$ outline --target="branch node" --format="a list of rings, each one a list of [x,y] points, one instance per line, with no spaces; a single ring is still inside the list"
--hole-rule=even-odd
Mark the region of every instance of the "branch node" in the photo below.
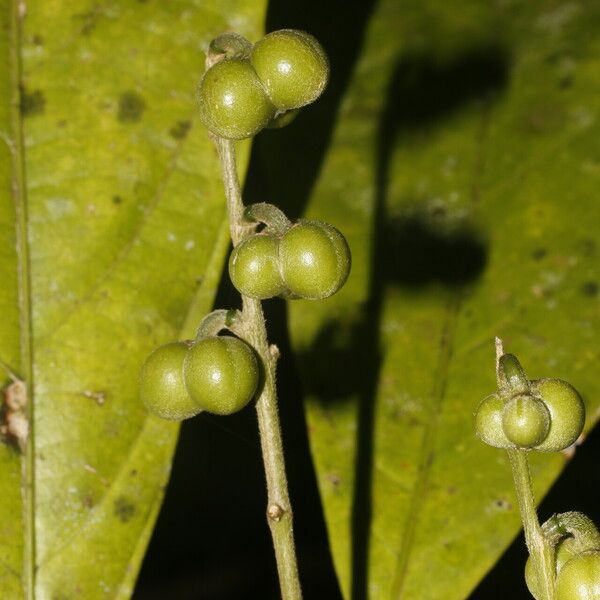
[[[284,509],[279,505],[274,503],[269,505],[267,511],[267,515],[268,519],[277,522],[279,522],[285,513]]]

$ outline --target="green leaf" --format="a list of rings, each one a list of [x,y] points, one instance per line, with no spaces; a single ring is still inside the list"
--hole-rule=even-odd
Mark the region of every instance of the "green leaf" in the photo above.
[[[345,597],[387,599],[464,599],[515,536],[520,524],[506,455],[474,438],[472,416],[479,401],[495,389],[493,337],[498,334],[520,359],[530,378],[559,377],[570,381],[584,396],[588,411],[587,431],[597,421],[600,392],[597,365],[600,359],[598,270],[600,207],[597,197],[600,181],[600,71],[599,6],[572,2],[532,3],[521,0],[501,3],[381,0],[376,6],[305,216],[330,222],[346,234],[353,253],[353,271],[344,290],[324,303],[294,302],[290,307],[293,341],[300,355],[307,392],[308,424],[334,559]],[[566,464],[565,454],[531,454],[537,498],[541,498]]]
[[[266,3],[251,0],[82,3],[3,0],[0,4],[0,302],[0,354],[4,391],[15,391],[11,378],[26,382],[28,402],[25,411],[3,409],[5,424],[0,451],[0,586],[3,598],[129,598],[162,499],[179,426],[147,416],[138,398],[138,374],[144,358],[157,344],[192,335],[199,318],[211,307],[229,242],[220,174],[214,149],[194,112],[194,88],[204,68],[204,50],[213,37],[231,28],[255,40],[260,34]],[[15,440],[16,418],[29,425],[30,437]],[[240,146],[243,164],[247,160],[248,144]]]

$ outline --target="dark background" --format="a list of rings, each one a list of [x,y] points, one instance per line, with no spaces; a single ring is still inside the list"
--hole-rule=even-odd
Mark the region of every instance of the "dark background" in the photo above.
[[[228,418],[203,414],[183,424],[166,499],[147,553],[134,596],[135,600],[181,599],[222,600],[279,599],[275,564],[265,514],[266,496],[255,413],[251,406]],[[297,3],[278,1],[270,3],[266,31],[287,27],[308,30],[324,44],[333,65],[332,78],[326,96],[303,115],[301,125],[293,124],[283,132],[266,132],[259,135],[253,147],[245,198],[250,202],[276,198],[291,218],[300,215],[311,191],[331,135],[335,113],[348,81],[373,4],[369,1],[316,1]],[[286,331],[286,304],[278,299],[265,302],[270,340],[283,350],[278,372],[281,415],[302,583],[306,599],[341,599],[331,558],[309,449],[302,403],[302,386]],[[409,90],[391,89],[390,95],[408,93],[414,98],[401,112],[411,117],[410,127],[425,126],[442,111],[477,93],[503,86],[509,66],[508,60],[500,51],[480,60],[467,59],[451,75],[423,69],[423,78]],[[541,506],[540,515],[543,521],[556,511],[581,510],[600,523],[600,480],[596,463],[600,450],[600,434],[597,430],[587,439]],[[520,535],[472,595],[471,599],[530,598],[524,586],[523,569],[526,557],[524,542]],[[215,305],[229,307],[239,304],[238,296],[224,277]],[[387,136],[406,122],[387,123],[383,114],[381,147],[382,170],[391,141]],[[463,78],[465,86],[453,85],[445,98],[438,83],[449,76]],[[342,13],[344,17],[343,36],[334,25]],[[275,169],[268,156],[278,156]],[[293,162],[299,151],[303,161]],[[285,171],[285,164],[294,165],[291,171]]]

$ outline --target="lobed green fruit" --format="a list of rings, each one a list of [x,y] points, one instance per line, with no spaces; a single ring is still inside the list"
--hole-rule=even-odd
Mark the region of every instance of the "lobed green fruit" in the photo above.
[[[239,338],[214,336],[201,339],[190,348],[185,358],[183,366],[183,376],[186,388],[193,402],[201,409],[214,414],[227,415],[237,412],[246,406],[254,396],[259,382],[259,365],[254,350]]]
[[[591,519],[580,512],[573,511],[564,513],[558,513],[549,518],[542,526],[543,534],[550,544],[555,545],[555,554],[554,558],[556,575],[559,575],[564,565],[574,557],[583,553],[600,549],[600,533]],[[528,588],[534,597],[538,600],[544,596],[544,591],[539,582],[530,557],[525,565],[525,577]]]
[[[544,441],[534,448],[539,451],[561,451],[574,443],[582,432],[585,422],[585,408],[582,398],[575,389],[568,383],[559,379],[543,379],[531,382],[531,391],[544,402],[550,414],[550,429],[548,435]]]
[[[572,558],[577,555],[577,550],[574,546],[574,542],[573,538],[566,538],[557,545],[555,551],[555,557],[556,573],[559,574],[563,566]],[[528,557],[525,567],[525,577],[527,588],[536,600],[540,600],[543,596],[543,587],[539,582],[530,557]]]
[[[501,448],[512,448],[513,445],[504,432],[502,425],[502,413],[504,406],[504,402],[498,394],[492,394],[483,399],[476,410],[475,417],[475,427],[476,435],[484,442],[494,447]]]
[[[272,102],[279,111],[288,110],[301,107],[311,103],[321,95],[329,79],[329,61],[321,44],[312,36],[302,31],[290,29],[282,29],[268,34],[255,44],[250,59]]]
[[[536,447],[547,438],[550,428],[550,414],[548,409],[542,401],[530,395],[525,394],[512,397],[504,406],[502,412],[502,428],[508,440],[517,447],[522,449]]]
[[[556,580],[555,595],[555,600],[600,600],[600,551],[589,551],[577,555],[564,564]]]
[[[260,233],[247,238],[234,248],[230,256],[228,268],[231,280],[236,289],[242,294],[257,299],[265,299],[282,294],[285,290],[282,278],[279,270],[278,239],[267,234]]]
[[[275,115],[275,110],[250,62],[242,59],[226,59],[217,63],[206,71],[198,87],[197,96],[200,117],[205,126],[215,135],[229,139],[241,139],[251,137],[264,128]]]
[[[148,357],[142,366],[140,380],[140,394],[142,402],[151,413],[164,419],[177,421],[192,417],[202,410],[192,401],[183,381],[183,364],[188,351],[188,345],[184,342],[175,342],[158,347]]]
[[[325,223],[308,221],[296,224],[286,231],[279,242],[279,262],[281,275],[287,289],[291,295],[307,299],[324,299],[336,293],[344,284],[349,274],[351,263],[350,251],[344,236],[335,228]]]

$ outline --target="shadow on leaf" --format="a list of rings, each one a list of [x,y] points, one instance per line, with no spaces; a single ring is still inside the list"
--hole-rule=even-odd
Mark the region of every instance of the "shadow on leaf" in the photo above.
[[[387,212],[390,162],[394,146],[406,137],[425,132],[439,121],[474,102],[485,108],[497,97],[508,81],[509,63],[507,52],[500,46],[491,45],[472,49],[450,60],[440,62],[431,57],[412,54],[399,59],[390,82],[385,107],[381,114],[375,162],[376,187],[372,233],[373,240],[368,298],[359,317],[352,323],[331,321],[324,324],[311,346],[301,357],[305,373],[309,374],[306,383],[307,391],[326,407],[332,403],[346,401],[353,396],[358,403],[356,450],[352,507],[352,600],[367,599],[369,541],[373,451],[373,426],[376,392],[382,361],[382,347],[379,335],[385,290],[391,285],[417,293],[446,293],[461,296],[475,283],[485,267],[487,252],[485,240],[464,218],[448,213],[446,208],[425,203],[403,202],[405,213],[392,215]]]

